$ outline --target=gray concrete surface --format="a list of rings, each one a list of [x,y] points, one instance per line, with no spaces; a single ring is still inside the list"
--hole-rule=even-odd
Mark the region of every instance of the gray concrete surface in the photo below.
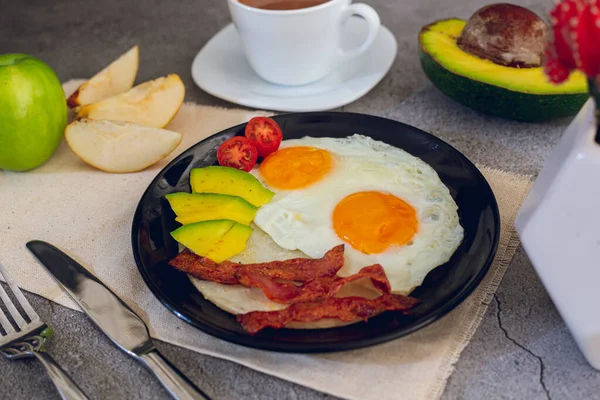
[[[55,0],[0,0],[0,53],[23,52],[34,54],[50,64],[62,80],[90,76],[132,44],[141,45],[141,63],[138,82],[170,73],[179,73],[186,85],[188,101],[236,108],[203,92],[193,84],[189,71],[193,57],[208,39],[230,21],[224,0],[180,0],[171,2],[156,0]],[[600,374],[586,364],[523,251],[519,249],[480,327],[459,360],[442,399],[600,399]],[[417,34],[420,27],[436,19],[454,16],[465,18],[486,2],[479,0],[365,0],[380,11],[383,23],[393,31],[399,41],[399,54],[388,76],[365,97],[347,106],[345,110],[380,115],[407,122],[427,130],[450,142],[475,162],[520,173],[536,174],[569,120],[541,124],[523,124],[480,115],[450,101],[429,85],[419,66],[417,55]],[[56,333],[48,349],[93,399],[166,399],[167,395],[145,370],[118,350],[80,314],[33,295],[27,296],[42,317],[54,327]],[[329,396],[233,364],[159,342],[159,349],[194,381],[216,399],[325,399]],[[11,362],[0,359],[0,399],[54,399],[58,397],[41,367],[33,360]],[[551,4],[549,0],[516,1],[543,14]]]

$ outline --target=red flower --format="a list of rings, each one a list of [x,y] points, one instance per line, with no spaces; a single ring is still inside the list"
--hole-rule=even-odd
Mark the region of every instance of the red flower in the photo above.
[[[557,3],[550,13],[552,26],[553,38],[549,43],[546,53],[547,60],[545,70],[551,81],[555,83],[559,83],[567,79],[571,70],[576,69],[578,65],[577,40],[577,34],[576,30],[579,24],[579,18],[582,11],[587,5],[587,0],[564,0]]]
[[[600,15],[597,0],[593,0],[587,4],[579,16],[579,21],[576,32],[579,60],[579,67],[589,78],[596,78],[600,73]]]
[[[545,71],[552,82],[559,83],[567,79],[571,71],[575,69],[581,69],[589,78],[596,79],[600,73],[600,12],[598,0],[560,0],[550,13],[552,22],[553,40],[550,41],[546,51],[546,60]]]

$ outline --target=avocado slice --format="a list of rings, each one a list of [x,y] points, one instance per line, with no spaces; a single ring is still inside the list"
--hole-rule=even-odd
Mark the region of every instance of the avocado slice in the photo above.
[[[585,76],[578,71],[573,72],[567,81],[559,85],[552,84],[544,74],[543,67],[529,68],[519,68],[500,65],[467,53],[458,47],[457,42],[467,21],[456,19],[446,19],[437,21],[422,28],[419,34],[420,59],[423,70],[432,83],[445,94],[457,102],[484,113],[510,119],[533,122],[549,120],[576,114],[588,98],[587,82]]]
[[[259,207],[269,202],[274,194],[273,192],[263,186],[258,179],[251,174],[231,167],[212,166],[201,168],[193,168],[190,174],[190,182],[193,193],[210,193],[223,194],[241,197],[253,205]]]
[[[257,208],[240,197],[220,194],[204,193],[195,193],[177,192],[165,195],[171,207],[177,216],[176,220],[184,225],[196,222],[211,220],[229,219],[248,226],[254,218],[257,212]]]
[[[245,248],[248,240],[252,232],[252,228],[246,225],[240,224],[231,220],[212,220],[193,223],[182,226],[171,233],[172,237],[177,241],[198,255],[208,258],[218,263],[222,262],[242,252]]]

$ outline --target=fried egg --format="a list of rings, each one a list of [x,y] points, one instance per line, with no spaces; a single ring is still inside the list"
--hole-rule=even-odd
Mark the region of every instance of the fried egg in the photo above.
[[[337,245],[346,243],[344,267],[337,273],[341,276],[353,275],[366,265],[379,264],[383,267],[390,282],[393,293],[408,294],[421,283],[431,270],[448,261],[463,239],[463,229],[460,224],[456,205],[450,193],[433,168],[420,159],[402,150],[362,135],[354,135],[344,138],[306,138],[283,141],[279,150],[268,157],[252,172],[264,185],[276,193],[272,200],[258,210],[254,223],[282,249],[301,252],[312,258],[318,258]]]

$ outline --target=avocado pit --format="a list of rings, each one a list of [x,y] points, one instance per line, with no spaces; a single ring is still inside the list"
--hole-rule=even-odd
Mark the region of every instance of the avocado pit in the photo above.
[[[464,51],[470,54],[493,62],[500,65],[517,68],[531,68],[541,66],[544,58],[545,45],[549,37],[549,27],[538,15],[526,8],[511,4],[499,3],[482,7],[471,16],[457,41],[457,45]]]

